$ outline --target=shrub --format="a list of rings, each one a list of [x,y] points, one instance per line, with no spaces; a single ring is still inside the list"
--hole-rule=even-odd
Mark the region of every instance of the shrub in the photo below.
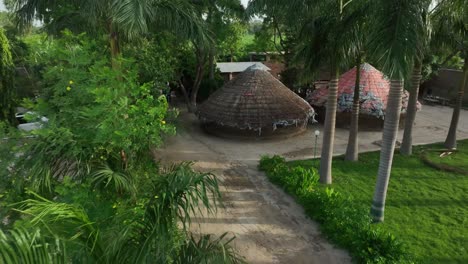
[[[351,197],[346,197],[332,188],[318,186],[318,178],[314,169],[305,169],[299,166],[293,168],[287,164],[284,158],[277,156],[270,157],[264,156],[260,162],[259,168],[264,171],[272,182],[280,186],[290,194],[294,196],[299,203],[303,206],[308,216],[320,223],[321,229],[326,236],[337,245],[348,250],[356,262],[361,263],[411,263],[411,258],[403,243],[393,236],[372,223],[367,207],[360,204]]]
[[[121,59],[118,67],[112,68],[109,59],[105,58],[94,43],[84,35],[73,35],[66,31],[62,37],[52,42],[48,51],[41,55],[44,88],[37,102],[24,102],[37,114],[46,116],[50,119],[40,129],[19,135],[0,122],[0,137],[8,137],[12,139],[8,144],[0,144],[0,154],[7,153],[0,160],[0,190],[0,224],[7,222],[5,232],[0,232],[0,263],[56,263],[186,263],[181,261],[192,259],[202,263],[242,263],[242,259],[233,251],[229,241],[224,235],[216,239],[209,236],[195,239],[188,230],[191,216],[215,211],[220,197],[217,179],[212,174],[195,172],[187,162],[164,170],[155,163],[150,153],[151,149],[162,144],[164,137],[175,133],[175,128],[167,119],[175,117],[169,114],[165,96],[155,95],[154,89],[158,89],[158,82],[139,83],[136,64],[130,59]],[[29,137],[27,141],[19,137],[25,135]],[[57,250],[67,255],[56,254]],[[15,250],[21,250],[19,256]]]

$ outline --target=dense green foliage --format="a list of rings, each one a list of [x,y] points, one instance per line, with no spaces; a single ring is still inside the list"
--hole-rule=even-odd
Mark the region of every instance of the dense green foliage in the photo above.
[[[15,97],[14,76],[14,66],[11,53],[9,41],[8,40],[3,29],[0,29],[0,76],[1,80],[0,85],[0,92],[1,96],[0,105],[0,121],[6,121],[11,124],[15,124],[14,109],[15,105],[14,101],[16,96]]]
[[[388,191],[387,214],[386,221],[378,226],[393,234],[406,244],[410,253],[415,256],[415,261],[423,263],[465,263],[468,258],[467,252],[466,241],[468,208],[466,206],[468,190],[468,179],[465,175],[441,171],[426,165],[419,156],[423,151],[433,149],[440,149],[441,144],[415,147],[413,156],[409,157],[396,154],[394,158],[391,180]],[[374,173],[378,166],[379,158],[379,152],[361,154],[359,163],[353,163],[345,162],[340,156],[334,159],[334,183],[331,187],[346,197],[351,197],[356,205],[368,204],[372,198],[372,194],[376,179]],[[316,165],[315,160],[291,161],[290,166],[300,166],[304,168],[310,168]],[[460,141],[460,152],[465,154],[468,141]],[[452,165],[466,165],[466,159]],[[458,154],[454,154],[455,159]]]
[[[220,194],[217,181],[213,174],[194,172],[188,162],[162,168],[152,160],[151,149],[161,145],[166,136],[175,134],[175,127],[170,123],[177,113],[169,109],[165,97],[161,93],[171,76],[164,76],[165,63],[142,69],[131,59],[119,58],[119,68],[113,68],[99,43],[82,34],[77,36],[66,30],[61,37],[49,43],[46,50],[37,57],[37,64],[41,66],[41,94],[37,100],[25,100],[24,105],[33,111],[26,118],[35,121],[40,116],[47,116],[49,122],[42,122],[40,130],[20,133],[2,123],[1,137],[5,144],[1,143],[0,178],[0,215],[2,230],[0,234],[0,263],[185,263],[189,260],[193,263],[239,263],[243,260],[233,252],[226,235],[216,239],[209,236],[193,237],[188,230],[192,216],[215,212],[219,204]],[[149,83],[141,83],[139,72],[151,72],[156,73]]]
[[[406,246],[401,241],[378,226],[373,225],[368,212],[367,203],[362,203],[348,195],[329,187],[319,186],[315,169],[298,166],[291,166],[282,158],[278,156],[272,157],[263,157],[260,162],[259,168],[265,172],[271,181],[285,189],[287,193],[293,195],[306,211],[307,215],[320,223],[320,227],[326,236],[339,246],[348,250],[356,262],[361,263],[407,263],[411,262]]]

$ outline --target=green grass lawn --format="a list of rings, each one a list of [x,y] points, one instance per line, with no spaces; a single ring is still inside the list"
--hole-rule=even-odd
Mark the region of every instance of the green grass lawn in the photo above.
[[[405,242],[411,253],[422,263],[468,263],[468,176],[441,171],[428,166],[420,158],[421,150],[440,148],[440,144],[416,147],[415,154],[410,157],[400,156],[396,151],[387,197],[387,202],[385,214],[385,222],[381,226]],[[366,204],[370,207],[376,180],[379,158],[379,152],[360,154],[360,159],[358,163],[345,162],[342,157],[335,158],[333,162],[333,187],[343,194],[353,196],[357,202]],[[467,166],[468,160],[468,141],[461,141],[458,146],[461,151],[446,161],[453,165]],[[317,160],[293,161],[293,165],[300,165],[304,167],[317,166]]]
[[[463,170],[468,171],[468,141],[460,141],[458,144],[458,151],[454,152],[450,155],[444,157],[440,157],[441,151],[428,151],[426,152],[428,160],[436,164],[447,165],[445,166],[455,167],[459,168]],[[442,144],[434,146],[438,150],[443,148]]]

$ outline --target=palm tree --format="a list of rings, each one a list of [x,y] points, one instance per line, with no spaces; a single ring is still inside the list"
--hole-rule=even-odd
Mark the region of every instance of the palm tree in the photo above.
[[[352,161],[358,161],[359,152],[358,143],[359,120],[360,106],[360,77],[362,61],[364,55],[365,38],[367,27],[366,23],[368,19],[367,15],[361,15],[362,19],[357,22],[355,27],[353,27],[353,34],[354,38],[352,42],[352,53],[356,58],[355,64],[356,70],[356,78],[354,90],[353,100],[353,104],[351,116],[349,135],[347,147],[345,155],[345,160]],[[362,10],[366,10],[363,7]]]
[[[441,45],[439,45],[454,51],[460,51],[460,56],[464,59],[463,76],[459,86],[449,130],[444,145],[447,149],[455,149],[457,146],[457,132],[460,113],[465,90],[468,79],[468,31],[467,16],[468,12],[467,8],[466,1],[462,0],[455,0],[451,1],[441,1],[439,4],[440,8],[434,14],[436,27],[434,39],[435,37]]]
[[[9,41],[5,35],[4,30],[0,28],[0,59],[1,57],[0,66],[0,94],[2,95],[2,99],[0,101],[0,120],[11,124],[12,126],[16,123],[15,119],[14,100],[15,95],[14,80],[14,65],[11,54]]]
[[[400,153],[403,155],[412,155],[412,133],[416,115],[420,84],[422,77],[421,70],[422,72],[422,59],[427,49],[428,44],[430,40],[431,34],[430,35],[431,27],[430,15],[429,8],[432,1],[426,1],[422,6],[423,10],[421,10],[422,19],[424,23],[424,33],[422,41],[420,44],[422,54],[420,55],[421,59],[415,60],[411,77],[410,87],[409,92],[410,94],[408,102],[406,116],[404,132],[402,142],[400,149]],[[434,10],[430,11],[433,12]]]
[[[189,111],[195,112],[197,107],[197,97],[200,86],[204,76],[207,63],[209,70],[209,77],[214,79],[214,73],[215,69],[214,64],[214,59],[216,54],[215,47],[216,43],[214,41],[225,19],[232,23],[232,20],[237,20],[244,17],[244,9],[239,0],[204,0],[195,3],[198,16],[204,27],[209,33],[211,41],[207,42],[204,38],[196,38],[192,40],[192,46],[194,47],[196,60],[196,67],[194,83],[192,89],[191,88]],[[206,16],[206,20],[202,18]]]
[[[401,155],[412,155],[412,132],[417,110],[417,104],[420,84],[422,77],[421,71],[422,69],[422,63],[419,61],[415,61],[412,74],[411,81],[410,94],[407,108],[405,124],[404,133],[400,150]]]
[[[371,53],[375,58],[379,58],[383,70],[385,74],[391,78],[391,84],[388,99],[385,117],[379,166],[376,185],[371,210],[372,219],[376,222],[380,222],[384,220],[384,211],[388,185],[389,183],[396,140],[398,130],[399,118],[401,109],[404,78],[409,72],[415,59],[419,59],[417,56],[421,54],[419,49],[423,34],[423,23],[421,17],[421,1],[415,0],[396,0],[392,1],[380,0],[375,2],[371,34],[370,38],[369,49]]]
[[[110,0],[75,0],[71,1],[39,0],[16,0],[14,9],[21,25],[29,25],[36,19],[43,21],[47,29],[53,29],[55,33],[66,27],[71,26],[78,31],[85,31],[89,33],[106,33],[109,38],[110,51],[113,59],[121,54],[120,44],[123,39],[133,39],[151,31],[162,30],[168,30],[187,37],[207,40],[207,35],[202,22],[190,1],[180,0],[132,0],[126,1],[120,0],[116,1]]]
[[[323,139],[319,173],[320,173],[320,182],[324,184],[332,184],[332,161],[336,118],[339,69],[348,64],[348,61],[361,51],[356,52],[356,47],[360,45],[356,41],[356,27],[361,24],[368,6],[368,1],[352,1],[346,2],[341,1],[336,1],[325,2],[317,8],[311,25],[306,25],[303,32],[310,35],[311,39],[307,40],[307,37],[300,40],[302,42],[297,57],[310,69],[316,69],[326,61],[331,67],[331,77],[328,89],[328,93],[325,122],[323,133]]]
[[[192,215],[204,213],[199,207],[200,203],[210,212],[216,211],[216,203],[220,196],[215,175],[191,171],[190,164],[186,163],[171,168],[162,176],[158,176],[151,187],[154,194],[144,199],[144,213],[131,213],[123,216],[116,214],[106,221],[92,219],[85,208],[78,205],[49,200],[32,193],[33,198],[23,201],[18,209],[24,216],[27,222],[25,229],[13,229],[5,233],[0,230],[0,263],[64,263],[69,259],[74,259],[78,262],[93,263],[169,263],[171,259],[175,263],[243,263],[243,259],[235,253],[230,245],[231,239],[225,240],[226,234],[214,240],[209,234],[195,239],[187,230]],[[178,223],[182,223],[183,230],[177,230]],[[122,224],[122,216],[126,221]]]
[[[320,183],[329,184],[333,181],[331,171],[335,130],[337,103],[338,82],[340,70],[352,56],[353,36],[354,30],[352,30],[364,16],[368,1],[348,1],[338,0],[328,1],[324,0],[315,2],[309,1],[295,1],[277,0],[273,1],[259,0],[255,0],[250,2],[248,7],[249,13],[262,13],[269,7],[273,7],[297,18],[298,23],[302,24],[299,34],[297,52],[294,60],[303,67],[309,77],[313,75],[319,68],[325,65],[329,66],[331,76],[328,91],[328,97],[323,135],[322,151],[320,162]]]
[[[359,153],[358,148],[358,133],[360,105],[359,98],[360,100],[360,83],[361,61],[361,56],[358,56],[356,60],[356,78],[354,90],[353,100],[353,104],[351,116],[349,135],[347,147],[345,156],[345,160],[352,161],[357,161]]]

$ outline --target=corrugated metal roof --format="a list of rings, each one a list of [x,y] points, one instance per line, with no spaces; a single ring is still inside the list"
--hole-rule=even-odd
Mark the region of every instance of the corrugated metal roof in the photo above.
[[[254,65],[256,65],[267,71],[272,70],[263,64],[264,63],[258,62],[219,62],[221,63],[217,63],[217,68],[219,68],[220,72],[223,73],[233,73],[242,72],[246,70],[248,68]]]

